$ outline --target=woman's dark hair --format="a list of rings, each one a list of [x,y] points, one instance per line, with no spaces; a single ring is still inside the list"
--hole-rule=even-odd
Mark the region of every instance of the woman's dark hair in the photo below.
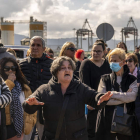
[[[5,66],[7,62],[12,62],[14,66],[16,66],[17,67],[16,72],[15,76],[16,74],[16,79],[21,85],[23,91],[27,89],[25,88],[24,84],[28,84],[28,83],[20,68],[20,67],[16,61],[17,60],[15,60],[12,58],[8,58],[4,57],[6,58],[1,59],[0,63],[1,67],[0,72],[1,75],[4,80],[7,80],[8,76],[5,74],[4,70],[4,66]]]
[[[123,44],[125,48],[125,52],[128,53],[127,47],[125,43],[123,42],[119,42],[117,45],[117,49],[119,44]]]
[[[103,49],[104,52],[105,48],[105,42],[103,40],[99,39],[97,40],[96,40],[94,44],[93,43],[93,47],[95,45],[101,45]]]

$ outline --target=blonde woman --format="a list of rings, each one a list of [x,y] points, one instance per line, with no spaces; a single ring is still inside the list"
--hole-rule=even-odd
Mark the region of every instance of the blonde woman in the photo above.
[[[97,120],[97,125],[98,127],[96,135],[96,139],[101,140],[115,140],[116,136],[118,140],[131,140],[133,135],[132,136],[122,135],[121,133],[113,132],[111,130],[111,126],[113,117],[113,113],[116,106],[116,105],[122,107],[123,107],[124,112],[123,113],[131,115],[133,115],[134,111],[134,102],[136,98],[138,89],[137,86],[137,78],[134,76],[129,74],[129,69],[127,65],[125,65],[125,54],[126,56],[125,50],[124,50],[120,48],[116,48],[109,54],[108,58],[110,65],[111,70],[112,68],[112,72],[111,74],[107,74],[101,77],[100,83],[98,88],[98,92],[103,93],[109,91],[113,94],[111,98],[108,102],[106,107],[102,110],[101,115],[101,120],[100,120],[98,115]]]
[[[75,74],[78,78],[79,77],[79,73],[80,63],[81,65],[80,61],[78,61],[75,57],[75,53],[77,50],[74,44],[75,43],[70,42],[66,42],[66,44],[65,42],[60,51],[59,57],[63,56],[67,56],[71,58],[75,63],[76,65],[76,70],[74,72],[74,76]]]

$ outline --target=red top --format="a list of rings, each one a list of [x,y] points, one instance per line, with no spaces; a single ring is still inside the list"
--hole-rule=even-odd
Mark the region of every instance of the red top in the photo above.
[[[78,60],[81,56],[82,52],[84,52],[84,50],[80,49],[78,49],[75,54],[75,56]]]

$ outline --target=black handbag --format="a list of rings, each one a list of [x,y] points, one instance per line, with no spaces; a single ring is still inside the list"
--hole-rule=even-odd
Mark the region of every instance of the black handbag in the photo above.
[[[16,131],[13,123],[10,124],[12,125],[6,125],[7,133],[7,139],[9,139],[17,135],[17,132]]]
[[[132,136],[132,126],[134,119],[134,115],[125,114],[124,111],[124,107],[118,106],[116,106],[116,107],[113,114],[112,122],[111,127],[111,131],[114,132],[124,135],[128,136]]]

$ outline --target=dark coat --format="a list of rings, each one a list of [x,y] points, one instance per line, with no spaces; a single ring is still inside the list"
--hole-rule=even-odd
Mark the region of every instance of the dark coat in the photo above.
[[[101,67],[96,66],[91,60],[85,59],[83,62],[82,60],[82,64],[81,64],[79,73],[81,81],[89,86],[93,89],[97,90],[98,88],[99,83],[100,81],[101,75],[108,74],[112,72],[112,70],[110,68],[109,64],[107,60],[105,60]],[[95,133],[96,121],[98,110],[88,110],[87,118],[88,134],[89,140],[94,140],[95,138]]]
[[[53,60],[48,58],[49,57],[45,54],[43,54],[41,58],[36,58],[28,57],[22,60],[19,65],[20,65],[21,69],[21,70],[29,82],[29,86],[31,89],[33,93],[37,88],[43,84],[49,83],[48,82],[51,78],[52,76],[50,72],[50,70],[51,64]],[[44,122],[43,123],[42,113],[42,109],[40,109],[39,112],[39,121],[42,125]]]
[[[138,95],[135,102],[135,113],[138,121],[139,127],[140,129],[140,87],[139,85],[138,91]],[[139,84],[140,82],[140,70],[138,70],[137,81]]]
[[[33,93],[37,88],[43,84],[49,83],[48,82],[51,78],[52,76],[50,72],[50,70],[51,64],[53,60],[48,58],[49,57],[45,54],[43,54],[41,58],[36,58],[28,57],[22,60],[19,65],[20,65],[22,71],[25,76],[29,82],[29,86],[31,89]]]
[[[139,67],[140,67],[140,54],[138,53],[134,53],[137,55]]]
[[[101,119],[97,119],[97,124],[98,128],[96,128],[96,139],[99,140],[110,140],[110,135],[112,119],[113,113],[115,108],[115,104],[114,106],[107,106],[101,111],[101,115],[99,112],[97,118],[100,118],[101,116]],[[113,71],[111,75],[112,78],[110,78],[110,74],[103,75],[101,78],[105,83],[106,87],[106,91],[111,91],[113,87],[113,91],[119,91],[119,86],[116,81],[116,75]],[[128,91],[130,85],[136,80],[136,76],[135,78],[134,76],[129,74],[129,70],[127,66],[125,64],[124,69],[124,73],[122,77],[121,88],[123,92],[127,92],[127,89]],[[127,108],[127,113],[131,115],[133,115],[134,111],[134,102],[131,102],[126,104]]]
[[[62,140],[88,140],[87,132],[86,129],[85,108],[85,104],[88,104],[98,109],[99,109],[105,106],[106,102],[104,102],[99,106],[97,106],[97,102],[100,96],[104,95],[103,94],[99,94],[94,90],[85,85],[79,81],[75,80],[72,80],[63,97],[61,89],[61,84],[57,83],[57,81],[52,78],[49,82],[48,84],[45,84],[40,87],[34,92],[32,96],[35,96],[36,99],[41,102],[44,102],[43,110],[43,114],[45,121],[45,125],[46,136],[48,140],[50,140],[54,139],[58,122],[60,113],[63,105],[63,102],[66,96],[70,96],[70,97],[66,110],[59,139]],[[30,106],[25,102],[24,101],[23,107],[26,112],[30,114],[35,112],[35,111],[39,109],[40,106]]]
[[[0,140],[6,140],[7,136],[6,123],[6,117],[5,112],[5,108],[0,108],[1,115],[1,119],[0,132]]]

